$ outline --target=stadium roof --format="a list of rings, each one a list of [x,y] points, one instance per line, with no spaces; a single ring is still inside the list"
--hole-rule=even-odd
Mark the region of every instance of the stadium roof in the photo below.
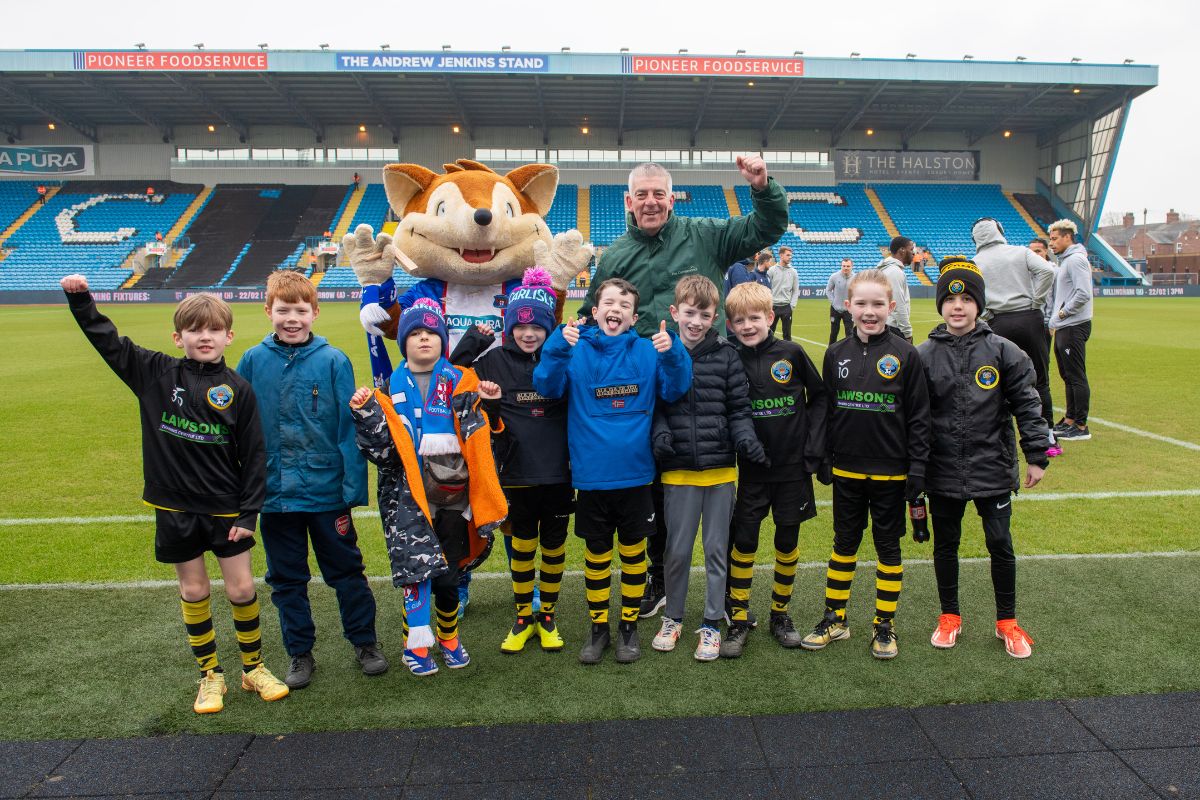
[[[320,137],[328,125],[379,124],[399,135],[404,126],[459,125],[471,136],[481,127],[535,127],[548,144],[550,128],[586,126],[623,132],[659,128],[692,130],[732,128],[760,130],[765,146],[774,130],[828,130],[832,147],[853,126],[903,131],[903,141],[922,131],[966,132],[969,143],[1001,130],[1049,136],[1075,121],[1090,119],[1157,85],[1157,67],[1147,65],[821,58],[756,56],[535,53],[490,53],[367,51],[189,51],[98,50],[92,51],[0,51],[0,133],[21,139],[21,128],[53,121],[70,126],[99,142],[101,126],[145,124],[171,138],[174,127],[224,122],[245,136],[252,125],[301,125]]]

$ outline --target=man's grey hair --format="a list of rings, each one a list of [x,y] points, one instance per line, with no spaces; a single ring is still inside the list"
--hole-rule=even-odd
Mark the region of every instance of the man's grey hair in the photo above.
[[[629,174],[628,181],[628,190],[629,194],[633,194],[634,183],[636,179],[646,177],[662,177],[666,179],[668,193],[673,191],[672,179],[669,171],[661,165],[651,162],[645,162],[634,167]]]

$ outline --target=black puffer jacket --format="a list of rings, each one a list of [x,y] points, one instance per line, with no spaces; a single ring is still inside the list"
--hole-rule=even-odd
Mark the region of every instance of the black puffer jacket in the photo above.
[[[772,466],[765,467],[742,457],[739,463],[739,478],[744,481],[771,482],[804,480],[818,469],[824,448],[825,426],[824,410],[826,390],[814,364],[799,344],[778,339],[768,334],[764,341],[753,347],[739,346],[739,353],[750,384],[751,415],[756,433],[762,441]]]
[[[660,403],[656,412],[652,435],[655,439],[670,434],[673,457],[657,460],[660,470],[703,470],[735,466],[737,449],[753,445],[757,440],[751,419],[747,377],[736,348],[711,329],[704,339],[691,351],[693,376],[692,386],[686,395],[671,404]]]
[[[927,375],[932,415],[931,450],[926,472],[926,490],[932,494],[964,499],[997,495],[1018,489],[1020,474],[1011,419],[1016,417],[1026,462],[1044,467],[1049,463],[1045,451],[1049,447],[1048,430],[1034,384],[1034,370],[1029,357],[1010,341],[994,333],[986,323],[979,322],[973,332],[957,338],[940,324],[918,348]]]

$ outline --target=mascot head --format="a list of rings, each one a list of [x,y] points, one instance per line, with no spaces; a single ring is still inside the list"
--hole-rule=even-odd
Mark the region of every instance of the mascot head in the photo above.
[[[551,209],[558,183],[558,168],[548,164],[528,164],[502,175],[475,161],[460,159],[454,164],[444,164],[445,173],[439,174],[416,164],[392,164],[385,167],[383,175],[388,202],[400,221],[394,235],[394,247],[409,259],[404,268],[418,278],[438,278],[448,282],[471,285],[490,285],[521,276],[525,268],[535,263],[534,244],[540,240],[550,246],[554,239],[543,217]]]

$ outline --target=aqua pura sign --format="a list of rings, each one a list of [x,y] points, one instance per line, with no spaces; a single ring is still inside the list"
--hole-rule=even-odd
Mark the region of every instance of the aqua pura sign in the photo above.
[[[82,145],[80,146],[0,146],[0,175],[43,176],[92,175],[94,171],[93,145]]]

